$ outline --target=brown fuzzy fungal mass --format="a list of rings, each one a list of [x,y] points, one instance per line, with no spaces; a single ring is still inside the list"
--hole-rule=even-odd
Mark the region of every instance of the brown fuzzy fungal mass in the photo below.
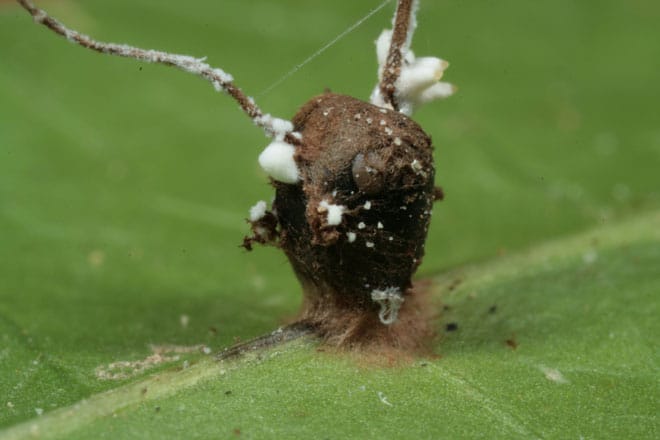
[[[418,124],[403,114],[376,106],[348,96],[327,93],[312,99],[301,108],[293,119],[295,130],[301,133],[305,142],[297,149],[295,159],[302,175],[299,184],[289,184],[273,181],[276,193],[271,214],[277,218],[277,242],[286,254],[303,288],[304,300],[301,319],[316,326],[326,339],[339,345],[358,345],[382,342],[392,347],[412,348],[423,343],[428,332],[423,302],[412,287],[411,277],[421,262],[434,199],[434,171],[431,140]],[[404,300],[394,325],[385,325],[379,321],[379,304],[372,299],[372,291],[386,289],[399,290]],[[342,206],[341,222],[330,221],[327,205]],[[253,228],[266,226],[260,221],[253,224]]]

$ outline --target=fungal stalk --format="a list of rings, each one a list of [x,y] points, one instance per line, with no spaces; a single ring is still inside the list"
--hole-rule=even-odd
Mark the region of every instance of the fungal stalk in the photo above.
[[[295,133],[290,121],[274,117],[269,114],[264,114],[252,98],[246,95],[234,82],[233,76],[219,68],[213,67],[206,63],[204,58],[196,58],[188,55],[174,54],[156,50],[144,49],[123,44],[101,42],[77,31],[70,29],[38,7],[30,0],[16,0],[20,5],[30,13],[36,23],[41,24],[73,43],[100,53],[135,59],[139,61],[170,66],[198,76],[210,82],[216,90],[225,92],[237,102],[242,110],[258,127],[262,128],[267,136],[273,138],[274,142],[267,149],[275,145],[274,149],[281,151],[284,145],[288,145],[292,149],[301,142],[300,134]],[[287,160],[288,156],[280,154],[272,160],[274,156],[271,151],[260,162],[265,171],[275,178],[293,179],[295,165],[292,159]]]

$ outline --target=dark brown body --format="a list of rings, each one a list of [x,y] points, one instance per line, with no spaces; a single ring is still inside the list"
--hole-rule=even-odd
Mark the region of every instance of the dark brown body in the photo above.
[[[295,158],[301,172],[301,183],[293,185],[275,182],[276,192],[273,210],[280,226],[280,245],[288,257],[304,289],[305,299],[304,317],[311,317],[326,309],[377,316],[378,305],[370,299],[373,289],[399,288],[406,298],[411,294],[411,278],[422,259],[434,196],[434,171],[430,138],[414,121],[400,113],[383,109],[347,96],[325,94],[308,101],[293,119],[295,127],[303,136],[303,146],[298,148]],[[328,225],[326,212],[320,206],[322,200],[347,207],[340,225]],[[349,233],[356,235],[351,242]]]

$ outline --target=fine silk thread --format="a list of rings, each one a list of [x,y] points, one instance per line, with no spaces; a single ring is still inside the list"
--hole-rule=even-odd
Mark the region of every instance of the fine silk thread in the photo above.
[[[356,22],[338,35],[314,53],[298,64],[297,64],[290,70],[269,86],[258,94],[257,97],[261,97],[270,92],[303,67],[324,52],[361,25],[372,16],[378,12],[393,0],[384,0],[383,2],[370,11]]]

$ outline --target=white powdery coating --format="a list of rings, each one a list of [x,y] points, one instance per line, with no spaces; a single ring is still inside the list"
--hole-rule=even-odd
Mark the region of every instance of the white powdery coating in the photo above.
[[[256,125],[262,127],[277,141],[282,141],[287,134],[293,132],[294,127],[291,121],[286,120],[274,117],[269,114],[265,114],[260,116],[255,117],[254,121]]]
[[[255,205],[251,207],[249,212],[250,214],[250,221],[255,222],[262,219],[265,215],[267,207],[267,203],[263,200],[259,200]]]
[[[294,159],[295,150],[294,146],[280,140],[275,140],[269,144],[259,156],[258,161],[264,171],[275,180],[285,183],[293,184],[298,182],[299,178],[299,171],[296,163]]]
[[[402,96],[412,96],[419,93],[423,89],[430,87],[441,79],[445,70],[449,66],[448,62],[435,57],[424,57],[416,59],[412,64],[403,66],[398,80],[396,84],[397,92]]]
[[[421,105],[434,100],[446,98],[455,93],[456,88],[450,84],[437,82],[442,78],[443,73],[449,66],[448,62],[436,57],[424,57],[416,58],[409,46],[416,23],[415,14],[419,2],[415,2],[406,43],[401,48],[403,61],[400,74],[395,84],[395,96],[399,107],[399,111],[409,116]],[[392,37],[392,30],[387,29],[382,31],[376,42],[377,59],[379,64],[378,73],[379,82],[382,78]],[[377,84],[370,97],[370,103],[388,109],[392,108],[390,104],[386,102],[380,90],[381,85]]]
[[[319,212],[327,212],[327,224],[333,226],[341,224],[344,211],[346,210],[345,206],[341,205],[330,204],[328,201],[324,200],[319,203]]]
[[[393,32],[390,28],[385,30],[383,30],[375,42],[376,46],[377,61],[380,69],[385,65],[391,42]]]
[[[371,299],[380,305],[379,318],[381,322],[386,325],[390,325],[396,321],[398,316],[398,312],[404,300],[403,295],[398,287],[389,287],[383,290],[376,289],[371,292]]]
[[[421,92],[417,97],[417,106],[437,99],[441,99],[446,98],[452,95],[456,92],[456,87],[450,83],[444,82],[438,82]]]

